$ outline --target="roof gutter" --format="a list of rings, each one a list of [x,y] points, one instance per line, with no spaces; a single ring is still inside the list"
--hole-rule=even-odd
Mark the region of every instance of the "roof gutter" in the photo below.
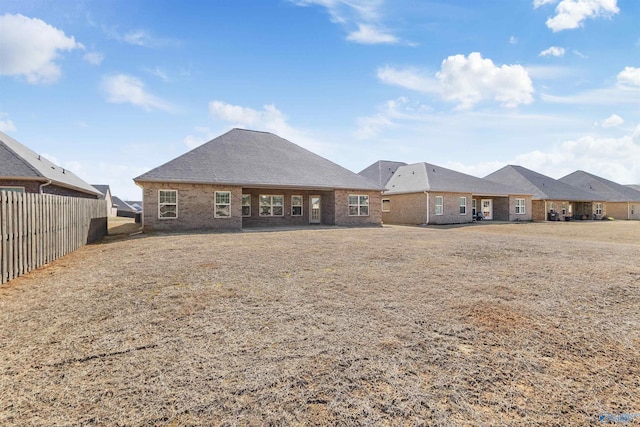
[[[46,185],[47,186],[51,185],[52,181],[53,180],[49,179],[48,182],[44,183],[39,186],[39,193],[41,194],[45,194],[43,193],[43,189]]]

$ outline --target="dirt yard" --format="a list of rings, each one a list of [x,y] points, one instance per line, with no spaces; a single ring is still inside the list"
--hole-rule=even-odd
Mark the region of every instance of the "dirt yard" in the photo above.
[[[484,224],[462,227],[386,227],[371,229],[339,228],[211,234],[112,235],[0,288],[0,425],[111,425],[240,425],[373,425],[550,426],[619,424],[640,426],[640,339],[640,222],[617,221],[562,223]]]

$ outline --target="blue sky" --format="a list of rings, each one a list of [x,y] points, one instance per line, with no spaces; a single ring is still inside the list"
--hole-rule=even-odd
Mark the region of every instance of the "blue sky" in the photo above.
[[[141,191],[131,179],[235,127],[270,131],[356,172],[379,160],[432,163],[482,177],[507,164],[518,164],[556,178],[581,169],[624,184],[640,183],[640,4],[637,0],[450,0],[438,2],[407,0],[247,0],[175,1],[153,0],[93,1],[1,0],[0,5],[0,129],[37,152],[71,170],[91,184],[110,184],[113,194],[125,199],[141,199]]]

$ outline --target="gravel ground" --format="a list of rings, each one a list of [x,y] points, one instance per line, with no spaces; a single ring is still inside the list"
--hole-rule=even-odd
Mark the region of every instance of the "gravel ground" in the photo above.
[[[538,426],[599,425],[629,420],[625,425],[640,425],[640,379],[640,222],[483,224],[461,227],[428,227],[336,228],[229,233],[113,235],[0,287],[0,425],[134,425],[347,425]]]

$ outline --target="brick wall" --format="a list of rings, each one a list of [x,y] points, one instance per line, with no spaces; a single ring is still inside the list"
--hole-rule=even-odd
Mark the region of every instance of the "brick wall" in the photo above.
[[[381,195],[379,191],[343,190],[335,190],[335,225],[342,226],[363,226],[380,225],[382,222],[381,207]],[[369,195],[369,216],[349,216],[349,195]]]
[[[451,224],[468,223],[473,221],[472,214],[472,195],[469,193],[441,193],[431,192],[429,195],[429,224]],[[436,196],[443,196],[443,215],[436,215]],[[462,215],[459,211],[460,206],[459,197],[466,197],[466,214]]]
[[[242,230],[241,208],[242,198],[242,188],[235,186],[221,186],[196,184],[144,183],[143,198],[143,226],[145,231],[159,230],[170,231],[195,230]],[[158,205],[159,189],[178,190],[178,213],[177,218],[159,218]],[[214,191],[231,191],[231,218],[214,218]]]
[[[43,187],[43,194],[50,194],[71,197],[87,198],[92,199],[97,199],[98,195],[93,195],[67,188],[59,186],[55,184],[51,184]],[[0,180],[0,186],[15,187],[23,187],[25,193],[32,193],[36,194],[40,193],[40,186],[46,182],[29,180]]]
[[[382,222],[390,224],[398,224],[417,225],[426,223],[427,213],[426,209],[427,203],[427,198],[425,193],[412,193],[410,194],[382,195],[381,199],[387,199],[390,201],[389,208],[389,212],[382,212]]]
[[[321,224],[334,224],[334,201],[333,192],[327,191],[290,190],[259,188],[244,188],[241,193],[251,195],[251,217],[243,217],[242,222],[243,227],[255,227],[300,226],[309,224],[310,207],[309,196],[321,195]],[[259,195],[279,195],[284,196],[284,216],[260,216],[259,203]],[[303,196],[302,212],[302,216],[292,216],[292,196],[299,195]]]

